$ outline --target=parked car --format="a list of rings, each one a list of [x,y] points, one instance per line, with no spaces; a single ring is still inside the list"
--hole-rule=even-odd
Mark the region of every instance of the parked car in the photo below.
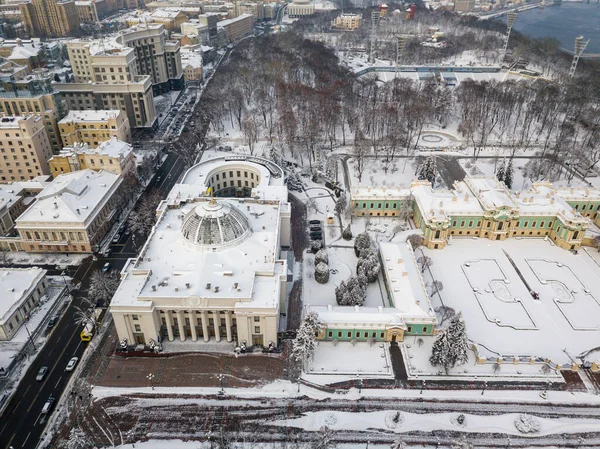
[[[48,371],[48,367],[46,366],[44,366],[40,368],[36,377],[36,381],[42,381],[46,375]]]
[[[320,225],[321,223],[321,221],[319,220],[310,220],[309,223],[309,225]]]
[[[321,232],[322,230],[321,226],[316,226],[312,225],[311,227],[310,225],[310,232]]]
[[[313,240],[322,240],[322,233],[318,232],[311,232],[310,235],[310,239]]]
[[[114,244],[115,244],[119,242],[121,236],[118,234],[117,234],[113,237],[112,242]]]
[[[65,370],[69,372],[73,371],[78,361],[78,357],[74,357],[70,359],[65,369]]]
[[[48,323],[47,327],[49,328],[53,328],[57,321],[57,319],[55,316],[48,321]]]
[[[107,248],[104,252],[104,257],[109,257],[111,253],[111,249],[109,248]]]
[[[42,413],[44,414],[48,414],[51,410],[53,407],[56,400],[54,397],[50,396],[44,405],[42,409]]]
[[[102,272],[103,272],[107,273],[106,272],[110,271],[111,265],[111,264],[107,262],[107,263],[104,264],[102,268]]]
[[[156,178],[156,184],[160,183],[162,178],[159,176]]]

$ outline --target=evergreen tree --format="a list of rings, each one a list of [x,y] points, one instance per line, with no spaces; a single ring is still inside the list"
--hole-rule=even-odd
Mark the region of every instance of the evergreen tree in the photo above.
[[[372,242],[370,235],[365,231],[365,232],[358,234],[355,239],[354,244],[355,256],[360,257],[360,253],[367,250],[371,252]]]
[[[348,224],[344,229],[342,233],[342,238],[345,240],[351,240],[353,236],[350,224]]]
[[[428,156],[424,163],[419,167],[418,174],[418,180],[427,180],[433,185],[435,181],[437,174],[437,170],[435,158],[434,156]]]
[[[320,263],[324,263],[326,266],[328,263],[328,257],[327,253],[325,249],[320,249],[315,255],[315,265],[317,265]]]
[[[315,337],[322,328],[322,324],[316,312],[309,312],[306,315],[297,332],[296,337],[293,341],[292,354],[292,358],[297,361],[308,361],[312,360],[316,346],[316,342]]]
[[[468,350],[469,346],[466,333],[466,328],[460,312],[452,318],[448,327],[440,332],[433,346],[430,362],[433,366],[443,366],[447,374],[450,369],[458,365],[462,365],[468,361]]]
[[[322,262],[320,262],[316,265],[315,269],[315,273],[314,276],[316,281],[322,284],[326,284],[328,282],[329,278],[329,270],[328,265]]]
[[[503,158],[496,170],[496,177],[498,180],[499,181],[504,182],[505,172],[506,168],[505,161]]]
[[[342,281],[340,284],[335,290],[336,301],[338,305],[345,306],[353,306],[357,305],[359,306],[363,305],[366,298],[366,292],[367,280],[365,276],[361,274],[351,277],[346,281]]]
[[[376,281],[381,270],[381,266],[378,258],[376,254],[371,251],[367,252],[362,252],[357,264],[357,274],[362,275],[366,278],[369,283],[375,282]]]
[[[505,170],[504,177],[504,183],[508,189],[512,189],[513,179],[513,171],[514,171],[512,159],[511,158],[508,163]]]

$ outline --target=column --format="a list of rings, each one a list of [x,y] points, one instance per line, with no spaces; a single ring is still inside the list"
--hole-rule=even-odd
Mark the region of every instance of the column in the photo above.
[[[172,327],[172,322],[171,311],[169,310],[167,311],[166,312],[166,318],[168,337],[169,341],[173,341],[174,339],[174,337]]]
[[[227,310],[225,318],[226,322],[226,334],[227,342],[232,342],[232,321],[231,312]]]
[[[204,341],[208,343],[210,336],[209,337],[208,325],[208,315],[207,311],[204,310],[201,312],[202,316],[202,325]]]
[[[178,322],[178,326],[180,335],[180,339],[181,341],[185,341],[186,337],[185,335],[184,324],[185,323],[184,319],[184,312],[182,311],[177,311]]]
[[[197,321],[196,312],[190,309],[189,314],[190,318],[191,332],[193,342],[197,341],[197,336],[196,327]]]
[[[212,314],[213,314],[213,318],[215,333],[215,338],[218,343],[221,339],[219,325],[220,327],[220,316],[219,311],[213,311]]]

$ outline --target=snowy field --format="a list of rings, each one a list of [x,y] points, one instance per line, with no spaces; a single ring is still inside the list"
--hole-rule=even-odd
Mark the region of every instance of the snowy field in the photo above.
[[[584,352],[597,346],[600,341],[600,268],[585,250],[576,255],[562,249],[543,239],[524,239],[514,238],[501,242],[477,239],[453,239],[450,246],[442,250],[423,250],[433,261],[430,273],[445,286],[440,295],[445,305],[462,312],[466,322],[468,336],[487,357],[494,358],[500,355],[511,359],[516,356],[524,357],[549,358],[554,362],[568,366]],[[511,257],[530,288],[539,294],[539,300],[534,300],[507,256]],[[432,299],[435,308],[441,307],[440,297],[436,294]],[[430,274],[426,270],[424,277],[426,282],[431,282]]]
[[[366,342],[357,342],[354,346],[349,342],[340,342],[336,344],[331,341],[320,341],[315,352],[314,360],[309,363],[308,372],[311,374],[345,375],[375,377],[393,377],[393,372],[389,358],[389,344],[378,343],[371,345]]]

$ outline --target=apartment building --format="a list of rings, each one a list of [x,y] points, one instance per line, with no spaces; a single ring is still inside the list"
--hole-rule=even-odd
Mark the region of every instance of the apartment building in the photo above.
[[[251,14],[243,14],[233,19],[229,19],[217,22],[217,26],[224,29],[226,42],[229,43],[235,42],[245,37],[252,35],[254,31],[254,16]]]
[[[124,112],[119,109],[113,110],[71,110],[59,123],[59,130],[62,142],[65,147],[73,145],[77,143],[87,143],[91,148],[95,148],[102,142],[115,138],[127,142],[131,142],[131,132],[128,118]]]
[[[0,341],[10,341],[27,320],[29,312],[37,306],[41,298],[45,295],[48,285],[46,278],[47,271],[37,267],[18,269],[14,268],[0,269],[0,288],[3,293],[0,299]]]
[[[201,82],[203,78],[203,74],[202,69],[203,61],[201,52],[197,51],[186,51],[181,54],[182,63],[184,74],[185,83]]]
[[[81,23],[95,23],[102,19],[111,12],[111,9],[108,0],[76,0],[75,2],[79,19]]]
[[[71,0],[66,1],[48,0],[30,0],[32,1],[20,5],[23,23],[30,36],[41,37],[56,37],[71,36],[79,32],[80,24],[75,1]]]
[[[80,170],[91,169],[96,171],[105,170],[120,175],[135,174],[135,160],[132,147],[129,143],[111,137],[111,139],[101,143],[97,148],[92,148],[86,143],[78,143],[70,147],[64,147],[60,154],[54,156],[48,161],[52,175],[56,177],[61,174]]]
[[[117,217],[120,204],[118,193],[122,183],[122,177],[105,170],[97,171],[87,169],[59,175],[36,197],[36,201],[16,220],[16,226],[23,249],[28,252],[91,253],[98,250],[98,245]]]
[[[151,18],[152,22],[160,24],[164,26],[166,30],[172,31],[176,31],[180,29],[182,23],[186,22],[188,20],[188,16],[179,8],[162,8],[158,9],[151,13]]]
[[[47,161],[52,155],[51,147],[42,118],[38,116],[31,115],[27,116],[9,116],[0,118],[0,182],[4,183],[12,181],[28,180],[37,176],[50,173]]]
[[[33,75],[27,67],[18,65],[11,61],[0,62],[0,114],[7,115],[37,115],[42,117],[53,151],[58,152],[62,147],[58,126],[58,122],[66,113],[65,103],[54,88],[51,77],[47,71],[39,70]]]
[[[75,83],[56,83],[56,87],[65,100],[70,110],[120,110],[127,116],[130,126],[138,128],[147,128],[155,126],[156,120],[156,114],[152,89],[152,80],[150,75],[139,75],[139,66],[134,49],[125,47],[113,40],[72,40],[67,43],[69,57],[72,66]]]
[[[180,46],[178,42],[168,40],[168,32],[163,25],[149,24],[133,27],[116,36],[116,43],[131,48],[135,51],[138,70],[138,74],[151,76],[155,96],[171,90],[181,90],[184,86],[183,72],[181,64]]]

